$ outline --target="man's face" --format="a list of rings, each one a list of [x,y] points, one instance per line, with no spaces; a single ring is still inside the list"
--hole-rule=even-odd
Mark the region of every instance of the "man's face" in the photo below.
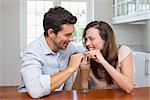
[[[57,35],[55,35],[54,39],[53,37],[53,42],[55,46],[57,49],[57,50],[61,49],[65,50],[63,49],[66,49],[70,41],[74,41],[73,40],[72,34],[74,30],[74,25],[72,24],[65,24],[63,25],[62,26],[62,30],[57,33]]]

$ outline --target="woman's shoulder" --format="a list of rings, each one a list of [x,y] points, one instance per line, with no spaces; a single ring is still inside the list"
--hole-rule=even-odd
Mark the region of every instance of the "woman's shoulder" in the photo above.
[[[129,49],[131,48],[125,45],[120,45],[119,48],[118,52],[123,52],[123,53],[127,52],[131,52],[133,50]]]
[[[121,45],[119,48],[118,53],[119,62],[123,61],[128,55],[132,53],[132,50],[130,49],[131,48],[125,45]]]

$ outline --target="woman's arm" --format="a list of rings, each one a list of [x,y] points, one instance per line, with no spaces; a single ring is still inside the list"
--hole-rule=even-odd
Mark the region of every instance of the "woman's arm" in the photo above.
[[[130,93],[133,89],[134,80],[133,77],[134,77],[133,70],[133,58],[131,53],[122,61],[121,65],[122,63],[121,67],[122,65],[121,69],[121,73],[118,71],[111,65],[106,61],[101,63],[104,67],[115,82],[117,85],[128,93]]]
[[[133,76],[134,78],[133,71],[133,60],[132,53],[129,54],[122,62],[121,72],[120,72],[117,70],[111,65],[106,61],[99,50],[91,50],[93,51],[89,51],[88,54],[90,55],[90,59],[91,58],[97,62],[103,65],[103,66],[107,71],[108,73],[112,78],[117,85],[128,93],[130,93],[133,89],[133,82],[134,84],[133,80],[134,82]]]

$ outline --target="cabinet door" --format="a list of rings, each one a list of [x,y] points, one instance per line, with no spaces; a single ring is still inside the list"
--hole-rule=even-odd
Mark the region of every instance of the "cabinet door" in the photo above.
[[[135,75],[135,79],[137,86],[150,86],[150,81],[149,83],[150,77],[148,70],[150,69],[149,62],[147,60],[149,59],[145,58],[145,53],[144,55],[140,53],[141,54],[136,53],[134,60],[135,58],[135,67],[136,71]]]

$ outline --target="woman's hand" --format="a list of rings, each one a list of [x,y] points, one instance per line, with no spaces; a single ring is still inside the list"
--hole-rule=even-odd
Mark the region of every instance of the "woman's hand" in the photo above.
[[[94,49],[96,50],[91,50],[87,52],[86,53],[88,57],[88,59],[92,59],[101,64],[105,62],[106,62],[106,61],[103,56],[99,49]]]

